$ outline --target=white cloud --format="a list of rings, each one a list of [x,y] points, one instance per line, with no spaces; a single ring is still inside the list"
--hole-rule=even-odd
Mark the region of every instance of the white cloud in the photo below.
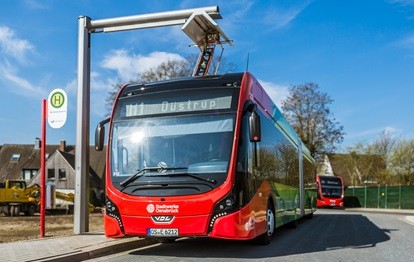
[[[109,78],[103,78],[101,74],[97,72],[93,71],[92,73],[91,71],[90,81],[91,79],[91,89],[94,90],[101,92],[104,91],[108,91],[112,89],[111,85],[116,84],[116,80]]]
[[[131,53],[124,49],[110,51],[100,63],[100,66],[104,68],[115,72],[116,76],[114,77],[109,74],[104,75],[100,72],[95,71],[91,72],[90,82],[91,94],[90,92],[91,106],[91,114],[101,118],[105,116],[107,112],[105,106],[105,102],[108,95],[115,87],[115,85],[121,82],[128,82],[135,79],[138,75],[146,70],[157,66],[169,59],[185,59],[181,56],[173,53],[159,52],[154,52],[147,55],[140,55]],[[66,84],[65,90],[68,90],[68,94],[76,98],[77,88],[77,79],[74,79]],[[76,106],[75,102],[72,106]]]
[[[233,20],[234,19],[236,20],[245,18],[251,10],[254,5],[254,1],[246,0],[241,0],[237,1],[230,1],[226,2],[227,8],[233,12],[224,18]]]
[[[288,7],[280,7],[270,8],[264,13],[263,18],[263,22],[272,29],[280,29],[286,27],[310,4],[310,1],[305,1],[305,2],[297,4],[296,3],[292,6]]]
[[[15,32],[7,26],[0,26],[0,47],[1,53],[8,57],[12,57],[19,62],[24,64],[27,63],[27,53],[34,52],[34,48],[32,44],[28,41],[23,39],[20,39],[15,36]]]
[[[92,116],[96,116],[100,119],[106,116],[107,112],[108,113],[105,107],[106,103],[106,99],[109,93],[114,88],[113,84],[115,84],[117,80],[110,78],[104,78],[100,73],[93,71],[90,76],[90,101],[91,105],[90,108],[90,112]],[[69,98],[68,100],[69,102],[68,106],[70,110],[76,110],[77,106],[78,82],[77,76],[75,77],[66,83],[66,84],[62,89],[66,91]]]
[[[300,12],[300,10],[287,10],[283,11],[277,10],[269,10],[264,17],[264,23],[274,29],[278,29],[286,27]]]
[[[399,41],[397,44],[402,47],[407,48],[414,48],[414,35],[410,35],[405,38]]]
[[[365,137],[375,138],[379,136],[383,131],[388,132],[393,135],[395,136],[399,135],[402,131],[402,130],[389,126],[385,126],[387,127],[383,127],[365,130],[356,133],[350,134],[349,133],[348,138],[367,138]]]
[[[74,78],[68,82],[63,89],[69,94],[67,95],[71,94],[76,96],[77,92],[77,82],[78,84],[77,78]]]
[[[259,81],[265,90],[273,101],[278,107],[280,110],[282,101],[286,99],[289,94],[288,86],[278,85],[274,83],[261,80],[259,80]]]
[[[344,138],[344,142],[340,146],[340,151],[347,152],[346,148],[351,147],[359,143],[366,144],[371,143],[377,139],[378,139],[382,132],[386,132],[390,133],[393,137],[401,137],[402,134],[407,132],[403,132],[403,130],[394,127],[388,126],[384,126],[386,127],[381,127],[363,130],[359,130],[351,131],[346,130],[346,134]]]
[[[46,9],[48,8],[47,5],[45,5],[42,1],[32,0],[25,0],[25,5],[30,8],[33,9]]]
[[[399,4],[403,6],[409,6],[414,5],[414,0],[389,0],[390,3],[395,4]]]
[[[46,95],[46,91],[42,88],[34,85],[24,78],[19,76],[18,75],[12,65],[5,59],[1,65],[0,63],[0,79],[6,82],[9,90],[17,94],[25,96],[42,96]]]
[[[29,41],[18,38],[13,30],[6,26],[0,26],[0,54],[2,54],[2,59],[0,62],[0,80],[7,86],[7,90],[22,96],[31,97],[41,97],[47,95],[46,90],[40,86],[34,84],[22,75],[19,71],[19,66],[27,64],[29,60],[27,56],[31,53],[34,53],[34,46]]]
[[[153,52],[146,56],[134,54],[130,54],[127,50],[123,49],[121,50],[114,50],[107,54],[101,63],[101,65],[103,68],[116,71],[117,74],[121,81],[127,81],[135,79],[139,73],[141,73],[151,68],[155,67],[168,60],[168,59],[173,60],[177,59],[180,60],[185,58],[177,54],[172,53],[160,52]]]

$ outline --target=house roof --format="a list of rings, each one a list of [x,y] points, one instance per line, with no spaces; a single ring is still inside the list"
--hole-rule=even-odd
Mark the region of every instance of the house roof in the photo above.
[[[332,168],[334,175],[341,176],[343,180],[345,185],[357,185],[363,183],[365,179],[374,179],[380,171],[384,170],[386,167],[385,163],[382,157],[378,155],[352,154],[329,154],[328,158]]]
[[[40,150],[34,148],[34,145],[26,144],[4,144],[0,150],[0,178],[14,179],[18,179],[22,177],[22,170],[27,169],[36,169],[36,170],[40,168]],[[46,154],[52,155],[59,147],[59,145],[46,145]]]
[[[89,172],[91,185],[91,186],[96,187],[100,187],[101,185],[101,180],[103,176],[103,173],[99,175],[92,165],[90,160]],[[56,151],[56,153],[60,154],[68,163],[72,168],[75,172],[75,155],[72,153],[60,151]],[[105,168],[105,163],[104,161],[103,168],[99,167],[94,167],[100,170],[101,169],[102,169],[104,173]],[[92,155],[95,158],[97,154],[96,154],[91,153],[90,159]],[[103,155],[103,159],[104,157],[106,155]]]
[[[105,149],[101,151],[96,151],[94,146],[90,146],[89,151],[89,165],[93,172],[94,173],[100,178],[104,178],[106,161],[105,157],[106,153]],[[75,149],[74,149],[69,152],[64,152],[60,151],[60,152],[65,158],[71,166],[75,169]]]
[[[90,159],[89,164],[91,168],[95,171],[96,175],[102,179],[106,178],[105,177],[106,161],[106,148],[105,148],[101,151],[96,151],[94,146],[90,146],[89,157]]]
[[[94,146],[90,146],[89,151],[89,165],[100,178],[104,177],[106,161],[105,157],[106,155],[106,151],[104,150],[100,151],[96,151]],[[71,150],[70,152],[64,152],[60,151],[60,152],[65,158],[68,162],[74,169],[75,165],[75,150]]]
[[[71,153],[60,151],[58,151],[65,159],[73,169],[74,171],[75,169],[75,155]]]

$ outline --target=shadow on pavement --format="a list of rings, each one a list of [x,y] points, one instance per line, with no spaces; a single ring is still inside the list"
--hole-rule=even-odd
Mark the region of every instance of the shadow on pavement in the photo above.
[[[383,229],[379,228],[366,217],[360,214],[321,214],[315,213],[313,219],[302,219],[297,229],[282,228],[278,229],[270,245],[266,246],[257,245],[251,242],[239,241],[230,241],[210,239],[182,239],[170,244],[161,244],[130,252],[129,255],[150,256],[167,256],[191,258],[231,258],[238,259],[267,258],[310,253],[348,248],[355,249],[375,247],[379,243],[391,240],[387,233],[393,229]]]

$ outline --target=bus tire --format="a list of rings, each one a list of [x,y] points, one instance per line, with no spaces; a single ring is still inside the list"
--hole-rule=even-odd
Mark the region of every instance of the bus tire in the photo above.
[[[261,235],[256,238],[256,242],[261,245],[266,245],[270,244],[272,238],[275,230],[275,214],[272,207],[270,203],[268,203],[268,205],[266,213],[266,219],[267,229],[265,233]]]

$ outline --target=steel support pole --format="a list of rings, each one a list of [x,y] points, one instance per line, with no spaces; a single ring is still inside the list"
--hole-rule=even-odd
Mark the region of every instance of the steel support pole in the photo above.
[[[305,198],[305,193],[304,176],[304,172],[303,168],[304,168],[303,162],[303,158],[302,143],[299,138],[297,142],[298,144],[298,150],[297,148],[299,155],[298,159],[299,165],[299,198],[300,206],[299,204],[300,211],[300,215],[302,218],[305,214],[305,202],[304,204]]]
[[[159,27],[183,24],[190,17],[193,12],[204,11],[214,19],[221,19],[218,6],[212,6],[210,7],[182,10],[139,15],[96,20],[92,20],[86,16],[80,16],[78,19],[78,83],[77,106],[76,148],[75,153],[75,192],[74,215],[74,234],[81,234],[89,231],[89,218],[88,214],[89,196],[89,147],[90,115],[90,39],[91,33],[106,32],[110,32],[148,28]]]
[[[381,196],[380,191],[380,186],[377,186],[377,208],[380,208],[380,200]]]
[[[366,209],[367,205],[367,187],[365,184],[364,191],[364,206]]]
[[[402,200],[402,197],[401,192],[402,194],[401,185],[400,183],[399,188],[399,209],[401,209],[401,208],[402,202],[401,204]]]
[[[75,152],[75,191],[74,214],[74,234],[81,234],[89,231],[89,214],[88,210],[89,200],[89,136],[90,114],[90,34],[88,28],[90,21],[89,17],[82,16],[78,18],[78,76],[77,111],[76,145]]]
[[[110,32],[139,29],[148,28],[160,27],[184,24],[186,20],[195,12],[205,11],[208,15],[214,19],[221,19],[218,6],[212,6],[208,7],[171,11],[137,15],[121,17],[103,19],[95,20],[91,20],[88,27],[90,31],[94,32],[95,31],[99,32],[101,30],[104,32]]]

